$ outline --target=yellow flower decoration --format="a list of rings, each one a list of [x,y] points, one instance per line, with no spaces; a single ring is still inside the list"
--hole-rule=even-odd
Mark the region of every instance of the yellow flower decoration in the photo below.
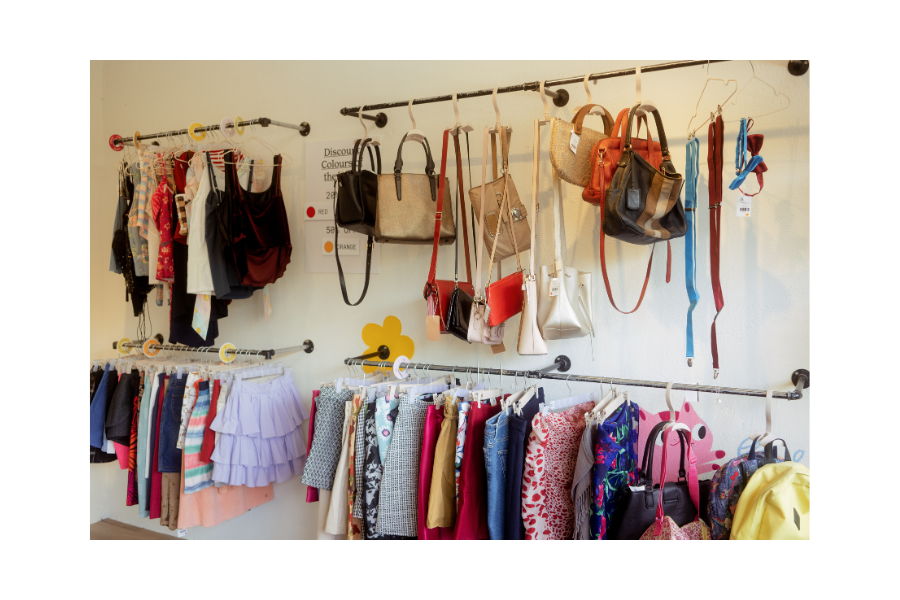
[[[401,334],[402,326],[401,322],[396,316],[387,316],[380,327],[375,323],[369,323],[362,328],[361,338],[368,348],[361,354],[377,353],[380,346],[385,344],[390,350],[390,355],[387,361],[392,361],[397,357],[403,355],[411,359],[414,353],[415,346],[413,340],[409,337]],[[374,372],[380,367],[364,366],[365,372]],[[379,357],[374,357],[367,360],[379,361]]]

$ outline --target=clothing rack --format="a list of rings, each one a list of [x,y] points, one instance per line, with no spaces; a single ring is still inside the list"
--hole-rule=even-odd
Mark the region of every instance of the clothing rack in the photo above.
[[[659,388],[666,389],[668,382],[626,379],[606,376],[566,375],[548,372],[557,369],[563,372],[567,371],[571,364],[568,357],[564,356],[557,357],[554,365],[540,370],[518,370],[439,365],[424,363],[407,363],[406,368],[411,364],[413,369],[421,367],[428,371],[439,371],[502,375],[535,379],[550,379],[568,381],[599,383],[614,385]],[[694,391],[718,394],[766,397],[768,390],[760,390],[676,383],[671,386],[675,390]],[[797,369],[790,377],[796,389],[786,392],[775,392],[772,397],[790,400],[800,400],[803,396],[802,390],[810,386],[810,372],[805,369]],[[393,363],[362,360],[348,358],[343,362],[348,365],[353,364],[389,368],[393,368]]]
[[[569,99],[569,93],[564,88],[554,92],[548,87],[579,83],[584,80],[584,75],[544,81],[544,93],[552,98],[555,105],[559,107],[565,106]],[[641,67],[641,73],[647,73],[694,66],[707,65],[713,63],[728,62],[728,60],[686,60]],[[357,117],[359,111],[405,107],[409,105],[409,100],[402,101],[343,108],[339,112],[345,116]],[[588,79],[593,81],[636,74],[635,68],[589,74]],[[539,82],[535,81],[496,89],[498,94],[523,91],[539,91]],[[809,61],[791,60],[788,64],[788,70],[792,75],[799,76],[807,72],[809,68]],[[412,105],[452,101],[452,94],[434,97],[413,99]],[[493,95],[493,88],[457,94],[457,99],[469,98]],[[381,129],[387,124],[387,117],[383,112],[374,116],[363,114],[362,118],[372,121]]]
[[[305,340],[302,345],[295,346],[278,349],[261,350],[243,349],[225,349],[224,354],[229,355],[233,354],[237,356],[259,357],[267,359],[272,359],[274,355],[300,351],[312,354],[314,347],[312,340]],[[160,343],[153,348],[165,351],[190,352],[219,354],[221,348],[213,347],[194,347],[178,345],[162,345],[163,337],[160,333],[152,337]],[[113,349],[124,348],[141,348],[147,340],[125,341],[120,340],[112,343]]]
[[[303,122],[299,125],[296,125],[270,119],[270,118],[261,117],[255,119],[238,121],[236,125],[242,126],[258,124],[263,127],[267,127],[273,125],[280,127],[298,130],[301,136],[308,136],[310,132],[310,126],[308,122]],[[137,137],[138,141],[149,139],[166,137],[189,134],[189,128],[149,134],[142,134]],[[114,136],[110,138],[110,145],[116,147],[134,142],[135,137],[122,137]],[[195,128],[194,133],[203,132],[220,129],[220,124],[206,126]],[[226,128],[234,128],[235,124],[234,123]]]

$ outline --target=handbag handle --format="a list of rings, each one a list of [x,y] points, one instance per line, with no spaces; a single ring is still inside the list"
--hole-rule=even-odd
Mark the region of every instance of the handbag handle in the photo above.
[[[611,137],[614,138],[619,138],[624,137],[625,133],[622,127],[623,121],[626,120],[629,109],[622,109],[617,116]],[[640,136],[640,131],[641,123],[643,123],[647,130],[647,141],[652,143],[652,135],[650,131],[646,114],[641,114],[638,118],[637,136]]]
[[[633,119],[637,109],[642,105],[637,102],[630,110],[627,123],[627,129],[625,133],[625,140],[618,166],[621,167],[625,165],[625,161],[626,153],[631,152],[631,132]],[[654,109],[652,112],[655,120],[659,137],[663,161],[670,161],[671,159],[663,126],[658,110]]]
[[[651,431],[646,441],[643,456],[641,468],[639,472],[639,481],[652,487],[653,483],[653,469],[655,445],[656,441],[668,421],[664,421],[657,424]],[[680,440],[680,451],[681,449],[680,462],[679,479],[686,478],[685,463],[685,445],[684,430],[678,429]]]
[[[779,440],[783,443],[785,450],[785,460],[791,460],[791,455],[786,443],[782,438],[777,438],[766,444],[763,449],[765,460],[765,464],[770,464],[776,456],[774,452],[774,443]],[[756,445],[758,440],[762,439],[765,435],[761,435],[758,437],[753,439],[748,454],[748,458],[753,459],[756,457]]]
[[[532,194],[531,212],[532,218],[531,235],[530,258],[530,266],[529,279],[534,280],[536,276],[536,230],[538,222],[539,201],[538,203],[539,185],[540,153],[540,119],[534,119],[533,161]]]
[[[355,174],[362,172],[363,154],[364,150],[368,147],[368,151],[370,159],[370,165],[372,169],[376,169],[376,162],[373,160],[372,147],[367,144],[373,139],[367,138],[364,140],[356,140],[353,151],[352,158],[351,172]],[[377,157],[377,170],[373,171],[377,174],[381,174],[381,159],[379,147],[375,145],[375,154]],[[358,166],[357,165],[357,156],[359,157]]]
[[[655,524],[654,535],[660,535],[664,517],[663,504],[664,488],[667,472],[667,462],[668,438],[672,430],[670,428],[676,422],[666,422],[664,426],[663,437],[663,450],[661,474],[661,478],[656,511],[656,520]],[[689,493],[691,500],[694,505],[697,512],[695,520],[699,519],[700,512],[699,503],[699,482],[697,478],[696,459],[691,447],[691,434],[688,432],[684,432],[687,440],[687,455],[689,463],[688,476],[687,480]]]
[[[598,104],[587,104],[580,109],[573,119],[574,131],[575,134],[580,136],[582,134],[583,126],[583,120],[590,110],[595,107],[601,108],[603,112],[601,116],[604,124],[604,135],[610,137],[613,125],[613,120],[611,115],[606,108]]]
[[[462,224],[465,256],[466,262],[466,283],[472,283],[471,264],[467,231],[467,223],[465,207],[465,195],[464,190],[460,147],[458,135],[454,135],[454,146],[457,169],[457,209],[456,216],[457,220],[462,218]],[[459,239],[458,234],[455,243],[455,281],[458,281],[458,243]]]
[[[422,143],[426,156],[426,166],[425,171],[430,181],[432,200],[436,202],[436,187],[434,169],[435,165],[431,153],[429,144],[426,137]],[[401,174],[403,162],[402,159],[402,150],[408,134],[405,134],[402,139],[398,148],[397,156],[394,167],[394,175],[396,188],[397,200],[401,201]]]

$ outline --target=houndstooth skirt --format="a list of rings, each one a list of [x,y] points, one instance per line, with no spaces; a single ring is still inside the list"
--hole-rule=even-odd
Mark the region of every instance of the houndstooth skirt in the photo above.
[[[417,536],[418,485],[422,436],[428,405],[416,399],[412,399],[406,394],[401,394],[398,415],[384,467],[376,529],[379,534],[413,537]]]
[[[316,401],[317,409],[312,443],[301,481],[306,485],[330,491],[333,486],[336,470],[342,450],[341,444],[346,402],[352,400],[353,392],[346,388],[338,393],[333,386],[323,386]]]

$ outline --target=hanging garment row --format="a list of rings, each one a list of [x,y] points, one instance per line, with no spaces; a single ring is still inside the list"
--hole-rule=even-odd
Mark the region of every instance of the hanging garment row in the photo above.
[[[235,136],[235,129],[222,129],[220,140],[209,144],[174,145],[166,148],[146,147],[136,140],[134,151],[125,155],[119,166],[119,195],[114,223],[110,270],[125,275],[126,299],[131,298],[134,316],[143,314],[148,294],[156,290],[156,305],[164,305],[164,286],[169,288],[170,324],[169,342],[196,347],[211,346],[218,335],[218,320],[227,317],[229,301],[250,298],[258,288],[263,290],[266,319],[271,312],[271,293],[265,288],[284,275],[292,253],[288,221],[281,187],[282,155],[259,138],[254,138],[276,154],[273,158],[255,158],[246,154],[245,142],[233,144],[227,138]]]
[[[693,134],[687,145],[687,188],[684,205],[680,196],[686,180],[673,164],[660,112],[653,102],[641,101],[638,82],[638,102],[615,115],[592,101],[586,75],[587,104],[576,108],[572,121],[550,116],[543,81],[537,85],[544,106],[543,119],[534,119],[531,204],[526,209],[507,166],[513,127],[502,123],[494,89],[495,125],[482,128],[481,184],[473,184],[468,150],[470,125],[460,125],[455,94],[452,101],[457,125],[444,131],[438,173],[429,142],[415,126],[411,100],[409,107],[414,129],[401,138],[392,174],[382,174],[380,145],[366,134],[354,144],[350,169],[335,178],[334,212],[336,245],[340,227],[368,235],[367,257],[374,242],[432,245],[432,258],[424,289],[427,337],[434,342],[449,333],[467,342],[489,344],[495,353],[504,351],[505,322],[521,312],[517,349],[523,356],[548,354],[547,341],[589,336],[593,355],[594,328],[592,272],[577,271],[566,255],[562,181],[580,188],[583,201],[599,208],[601,274],[610,306],[625,315],[638,311],[648,288],[656,244],[667,243],[666,282],[671,280],[672,241],[687,236],[685,276],[689,304],[686,327],[686,357],[693,364],[693,311],[699,300],[696,270],[698,143]],[[709,120],[709,184],[711,281],[717,317],[724,305],[719,272],[724,140],[721,104]],[[617,306],[607,271],[606,236],[634,245],[650,245],[651,251],[638,300],[629,311]],[[553,261],[537,269],[535,236],[540,205],[541,127],[551,125],[549,156],[552,167]],[[739,190],[749,216],[749,195],[741,187],[750,173],[755,173],[761,192],[766,166],[760,153],[763,134],[748,135],[754,120],[740,119],[732,190]],[[426,159],[425,173],[403,173],[403,143],[413,140],[422,145]],[[454,244],[455,279],[437,279],[436,269],[439,246]],[[349,300],[338,251],[335,252],[345,304],[356,306],[365,298],[369,282],[368,262],[363,290],[357,302]],[[465,197],[467,188],[471,206],[475,262],[473,281]],[[715,317],[709,326],[714,377],[718,377],[719,366]],[[447,168],[451,135],[456,169],[455,203],[452,198]],[[515,256],[516,271],[504,277],[500,272],[500,261]],[[465,264],[465,281],[459,279],[459,232],[461,227]],[[460,135],[465,133],[469,182],[465,183]],[[584,124],[589,114],[601,117],[602,130],[592,130]],[[530,263],[524,267],[519,254],[530,249]],[[657,132],[655,140],[648,124],[651,115]],[[367,153],[370,170],[363,169]],[[493,176],[486,175],[490,160]]]
[[[641,431],[641,408],[618,389],[549,400],[538,385],[475,380],[462,385],[449,376],[431,377],[396,378],[383,372],[337,379],[314,393],[309,429],[309,458],[301,480],[308,486],[307,502],[318,502],[321,533],[353,540],[415,539],[809,539],[809,470],[791,460],[785,442],[772,435],[772,392],[767,394],[766,431],[753,434],[750,451],[717,469],[711,479],[699,480],[691,429],[677,419],[693,409],[686,403],[675,411],[670,384],[665,391],[670,417],[648,431]],[[778,458],[775,443],[785,445],[784,458]]]
[[[199,525],[210,527],[274,499],[273,483],[282,483],[302,473],[308,449],[300,426],[310,415],[295,385],[292,372],[280,363],[263,363],[260,359],[240,357],[227,364],[214,364],[202,362],[164,357],[135,359],[129,357],[91,367],[90,440],[92,463],[119,461],[120,468],[127,471],[126,506],[138,505],[140,518],[160,519],[160,524],[172,530]]]

